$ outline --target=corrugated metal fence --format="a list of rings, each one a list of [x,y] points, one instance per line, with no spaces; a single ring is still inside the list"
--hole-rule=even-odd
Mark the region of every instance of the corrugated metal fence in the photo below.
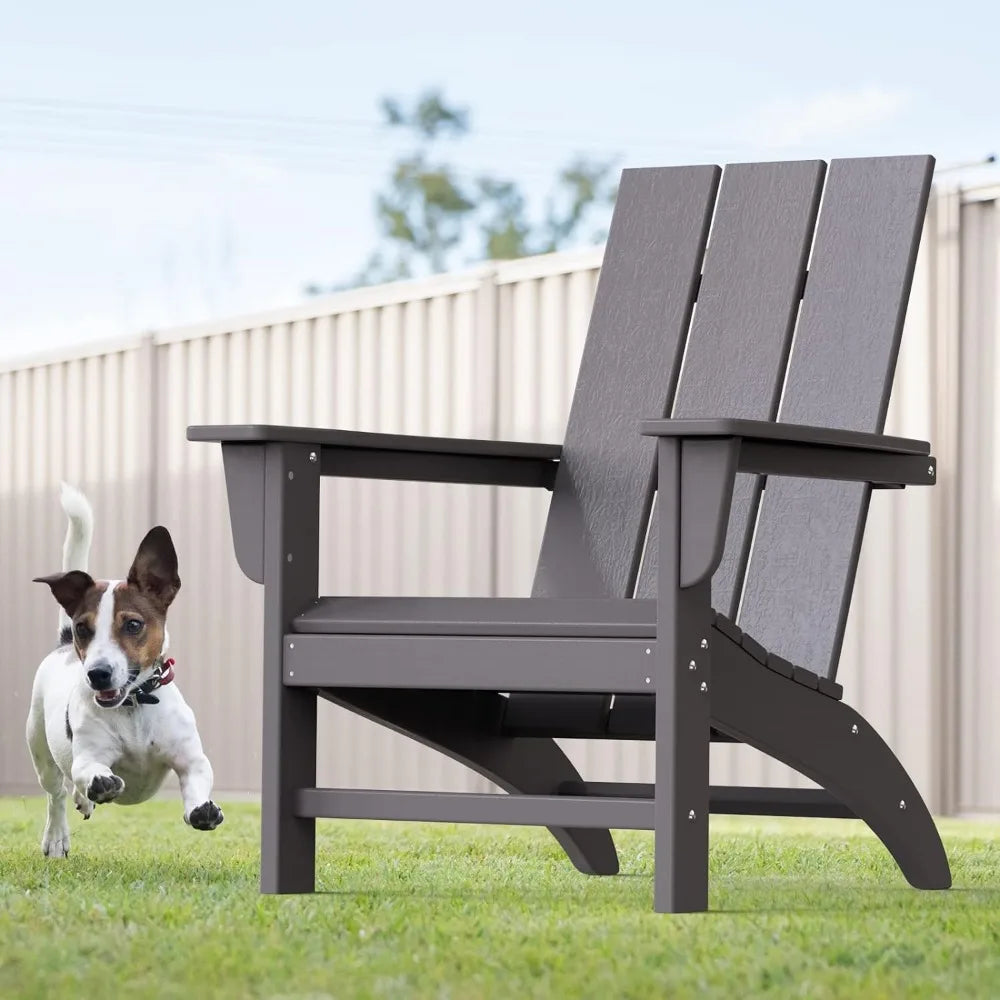
[[[0,792],[37,790],[21,735],[33,669],[53,640],[56,616],[51,596],[29,579],[58,568],[64,527],[56,496],[60,477],[79,484],[92,496],[97,516],[92,567],[100,575],[123,574],[144,531],[155,522],[168,524],[178,547],[183,588],[170,618],[179,681],[196,711],[221,791],[253,791],[258,787],[261,590],[243,578],[233,558],[219,448],[185,442],[187,424],[259,421],[426,434],[561,441],[590,309],[601,253],[590,251],[518,261],[424,281],[344,293],[276,313],[159,334],[0,372],[0,628],[5,637],[2,675],[7,694],[0,704]],[[937,488],[875,493],[841,666],[847,697],[882,731],[937,811],[1000,811],[999,738],[992,725],[1000,688],[992,673],[992,610],[996,603],[992,553],[1000,535],[1000,459],[992,392],[999,376],[996,193],[936,192],[928,214],[887,431],[932,439],[940,462]],[[529,589],[549,494],[482,487],[335,480],[323,482],[322,593],[363,594],[518,595]],[[487,783],[447,759],[326,704],[321,709],[320,781],[348,784],[475,790]],[[569,750],[588,778],[651,780],[652,758],[649,745],[570,742]],[[794,783],[798,777],[746,747],[713,747],[713,780],[722,783]]]

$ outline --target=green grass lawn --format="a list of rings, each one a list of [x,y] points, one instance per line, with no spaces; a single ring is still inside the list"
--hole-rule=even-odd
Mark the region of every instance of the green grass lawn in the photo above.
[[[882,846],[857,822],[715,819],[712,826],[711,913],[673,917],[652,914],[652,840],[649,834],[618,834],[623,876],[589,879],[575,872],[543,830],[320,822],[319,894],[305,897],[260,897],[257,890],[258,807],[225,803],[226,823],[214,833],[198,833],[183,826],[177,802],[159,801],[133,808],[101,807],[88,824],[72,816],[73,850],[66,861],[48,861],[37,850],[44,803],[34,798],[0,800],[0,998],[18,998],[225,997],[318,998],[643,997],[945,997],[1000,996],[1000,826],[942,822],[956,885],[951,892],[921,893],[908,888]]]

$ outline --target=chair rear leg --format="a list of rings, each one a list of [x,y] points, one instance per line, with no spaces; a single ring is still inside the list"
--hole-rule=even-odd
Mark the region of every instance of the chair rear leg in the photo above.
[[[336,689],[319,691],[324,698],[432,748],[474,770],[512,794],[558,794],[574,784],[583,784],[580,774],[553,739],[536,737],[506,737],[498,734],[505,700],[495,693],[455,691],[442,692],[383,690]],[[619,872],[618,856],[609,830],[548,828],[576,868],[586,874],[613,875]]]
[[[951,886],[951,875],[946,852],[928,809],[905,769],[875,730],[860,714],[841,702],[796,683],[762,666],[745,652],[716,633],[713,667],[712,725],[792,767],[824,787],[867,823],[888,849],[911,885],[925,889],[945,889]]]

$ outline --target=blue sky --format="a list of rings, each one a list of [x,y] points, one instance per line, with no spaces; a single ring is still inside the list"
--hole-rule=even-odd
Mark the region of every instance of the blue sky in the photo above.
[[[399,146],[377,126],[380,96],[412,97],[431,86],[470,108],[475,136],[455,148],[454,160],[469,174],[484,170],[518,179],[539,206],[555,171],[575,153],[618,156],[627,165],[931,151],[942,164],[976,159],[1000,146],[1000,86],[996,83],[1000,9],[996,4],[711,2],[704,5],[627,2],[396,3],[175,3],[25,4],[6,12],[0,39],[0,357],[294,303],[306,282],[342,280],[358,269],[375,243],[372,200]],[[970,173],[970,180],[1000,180],[1000,167]]]

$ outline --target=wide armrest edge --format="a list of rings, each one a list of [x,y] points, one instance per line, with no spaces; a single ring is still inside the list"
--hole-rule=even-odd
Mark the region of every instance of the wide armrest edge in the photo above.
[[[187,428],[187,440],[194,442],[207,442],[225,444],[260,444],[283,443],[309,445],[332,449],[360,449],[371,451],[415,452],[428,454],[530,459],[541,461],[554,461],[559,459],[562,449],[560,445],[531,442],[520,442],[351,431],[338,429],[261,424],[234,424],[230,425],[192,425]]]
[[[758,441],[776,445],[782,444],[851,450],[876,451],[897,455],[930,456],[930,445],[927,441],[840,429],[787,423],[726,418],[708,419],[652,419],[641,421],[639,430],[644,436],[686,438],[737,438],[747,441]]]

